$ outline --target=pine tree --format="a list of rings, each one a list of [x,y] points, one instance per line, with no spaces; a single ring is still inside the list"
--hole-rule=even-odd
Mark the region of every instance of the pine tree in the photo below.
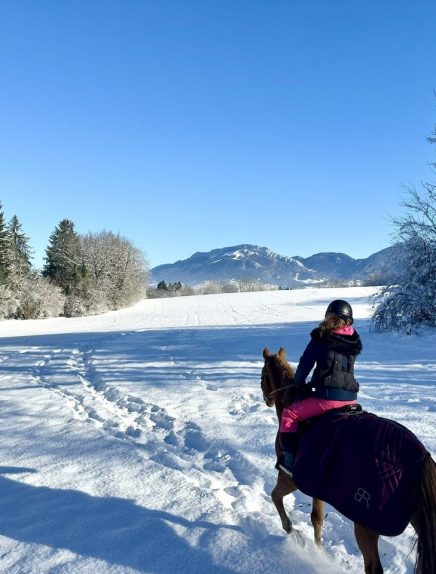
[[[80,293],[81,282],[85,273],[83,262],[81,243],[80,237],[74,229],[74,223],[68,219],[64,219],[59,224],[49,238],[49,244],[46,250],[45,264],[43,270],[43,276],[47,277],[61,287],[66,295],[75,295]]]
[[[10,239],[9,232],[6,225],[3,211],[3,207],[0,201],[0,285],[9,285],[11,266]]]
[[[31,250],[28,243],[29,239],[22,230],[22,226],[16,215],[14,215],[8,225],[8,229],[10,245],[10,250],[11,270],[12,282],[18,284],[22,278],[30,273],[31,267]]]

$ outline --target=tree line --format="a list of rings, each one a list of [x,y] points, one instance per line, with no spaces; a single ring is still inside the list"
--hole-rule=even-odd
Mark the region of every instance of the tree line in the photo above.
[[[99,313],[131,305],[145,296],[148,273],[148,264],[142,252],[129,240],[110,231],[103,231],[95,233],[79,234],[71,220],[63,219],[55,228],[49,239],[42,271],[35,270],[32,265],[32,251],[29,245],[29,239],[16,215],[6,222],[0,201],[0,318],[29,319],[62,315],[68,317]]]
[[[147,298],[162,298],[184,296],[217,294],[262,291],[275,290],[280,288],[273,285],[268,285],[256,279],[243,279],[241,280],[217,281],[205,281],[199,284],[194,287],[189,285],[184,285],[179,281],[172,283],[168,283],[164,280],[159,281],[156,286],[149,286],[147,289]]]

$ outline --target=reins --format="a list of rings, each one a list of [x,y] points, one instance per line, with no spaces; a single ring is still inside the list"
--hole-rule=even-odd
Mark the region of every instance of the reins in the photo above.
[[[292,387],[295,387],[295,383],[290,383],[292,384],[285,385],[271,391],[267,396],[268,399],[271,399],[273,395],[283,390],[285,390]]]

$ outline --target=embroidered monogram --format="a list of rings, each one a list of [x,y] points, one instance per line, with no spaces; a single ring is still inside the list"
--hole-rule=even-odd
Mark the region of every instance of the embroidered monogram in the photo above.
[[[369,507],[369,502],[371,497],[369,493],[369,492],[362,488],[358,488],[354,496],[355,500],[360,503],[365,502],[367,507],[368,509]]]

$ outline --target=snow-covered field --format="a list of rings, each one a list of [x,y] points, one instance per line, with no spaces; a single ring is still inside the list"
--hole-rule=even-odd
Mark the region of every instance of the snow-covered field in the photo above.
[[[370,334],[368,326],[370,287],[229,294],[144,301],[129,309],[88,318],[1,322],[0,383],[0,572],[9,574],[184,573],[350,574],[363,572],[362,559],[355,542],[351,523],[328,506],[322,551],[314,547],[310,520],[310,499],[301,493],[287,497],[287,507],[306,541],[303,548],[284,534],[269,496],[276,479],[273,444],[277,425],[274,411],[263,404],[259,383],[264,345],[275,351],[282,344],[295,365],[309,338],[309,332],[319,322],[330,299],[345,298],[351,302],[365,348],[355,368],[361,385],[360,401],[366,409],[399,421],[415,432],[430,451],[436,455],[436,334],[431,332],[417,336]],[[412,531],[410,526],[401,537],[381,539],[380,547],[385,573],[413,573]]]

